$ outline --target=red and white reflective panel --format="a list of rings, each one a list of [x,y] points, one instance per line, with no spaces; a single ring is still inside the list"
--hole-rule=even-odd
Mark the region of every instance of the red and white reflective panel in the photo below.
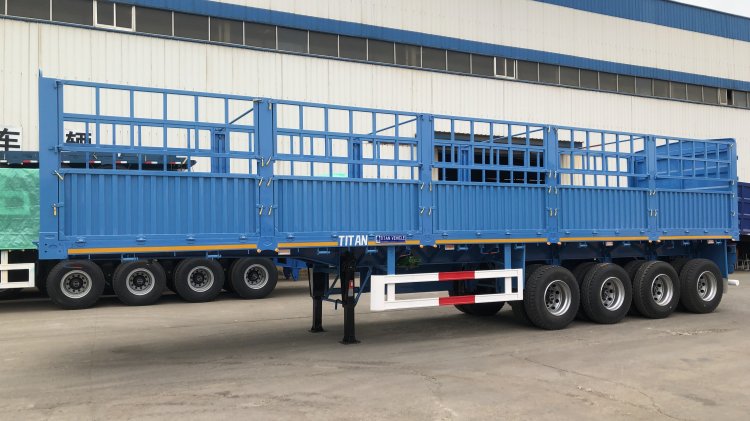
[[[496,270],[466,271],[397,275],[372,275],[371,280],[371,311],[377,311],[430,307],[463,304],[514,301],[523,300],[523,269],[500,269]],[[406,299],[396,300],[396,284],[445,281],[480,280],[482,279],[504,279],[504,293],[458,296],[435,297]],[[512,285],[514,278],[517,282],[517,291],[513,292]]]

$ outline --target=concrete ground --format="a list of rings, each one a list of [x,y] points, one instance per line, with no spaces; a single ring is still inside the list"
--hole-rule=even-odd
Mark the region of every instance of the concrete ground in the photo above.
[[[227,295],[213,303],[189,304],[169,295],[153,307],[126,307],[109,297],[93,310],[61,311],[44,299],[28,299],[0,302],[0,418],[5,419],[280,419],[612,419],[747,420],[750,414],[750,274],[737,274],[742,286],[732,287],[716,313],[705,315],[676,313],[664,321],[630,317],[614,327],[576,322],[563,331],[547,332],[517,324],[508,309],[491,318],[473,318],[451,308],[369,313],[366,295],[357,312],[359,345],[341,346],[343,314],[327,304],[323,318],[327,333],[309,334],[311,304],[305,283],[282,282],[270,299],[246,302]]]

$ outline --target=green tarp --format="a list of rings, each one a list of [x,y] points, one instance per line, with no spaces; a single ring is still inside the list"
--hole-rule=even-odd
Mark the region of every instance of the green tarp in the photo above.
[[[0,250],[12,250],[35,249],[33,242],[38,241],[39,233],[39,171],[35,169],[6,169],[0,168]]]

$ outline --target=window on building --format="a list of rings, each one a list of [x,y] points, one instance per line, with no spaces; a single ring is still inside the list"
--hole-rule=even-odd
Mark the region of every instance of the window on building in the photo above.
[[[591,89],[599,89],[598,72],[594,71],[581,69],[580,72],[580,82],[581,82],[580,86],[584,88]]]
[[[516,60],[512,59],[505,59],[506,63],[506,77],[513,78],[515,78],[515,72]]]
[[[320,55],[334,57],[338,57],[338,36],[334,34],[315,32],[309,32],[309,43],[310,53]]]
[[[115,15],[116,27],[120,28],[133,29],[133,6],[124,4],[116,4],[115,11]]]
[[[599,77],[600,89],[604,91],[608,91],[617,92],[617,75],[615,74],[604,72],[599,72]]]
[[[747,108],[748,106],[748,96],[747,92],[739,91],[732,91],[732,105],[736,106],[737,107]]]
[[[472,62],[471,69],[472,74],[487,76],[495,76],[495,70],[494,57],[476,54],[472,54],[471,57]]]
[[[635,94],[636,92],[635,81],[635,77],[622,75],[618,75],[618,92],[629,94]]]
[[[339,36],[339,57],[360,60],[367,60],[367,40],[363,38],[344,36]]]
[[[517,78],[520,80],[531,81],[535,82],[539,80],[538,69],[538,63],[518,60],[517,63]]]
[[[636,94],[643,96],[653,96],[653,82],[651,78],[646,78],[636,77]]]
[[[245,45],[263,48],[276,49],[276,26],[245,22]]]
[[[659,97],[665,98],[669,98],[670,90],[669,83],[668,81],[653,79],[653,86],[654,96]]]
[[[209,40],[209,24],[207,16],[203,16],[191,14],[180,13],[174,12],[174,36],[194,39],[205,40]]]
[[[442,70],[446,70],[446,50],[432,48],[426,47],[422,47],[422,67],[424,68]]]
[[[7,11],[8,15],[31,18],[50,20],[50,4],[49,0],[7,0]]]
[[[560,66],[560,84],[568,86],[580,86],[579,75],[579,69],[568,67]]]
[[[719,103],[723,105],[727,105],[728,103],[728,90],[724,88],[719,88],[718,92],[719,96]]]
[[[548,83],[553,84],[560,84],[559,67],[554,65],[539,63],[539,78],[540,82]]]
[[[144,33],[164,35],[172,35],[172,12],[164,10],[140,7],[136,7],[136,31]]]
[[[98,1],[97,4],[96,25],[115,26],[115,5],[116,4],[102,1]]]
[[[699,102],[703,102],[703,94],[701,86],[697,85],[687,84],[687,99],[690,101]]]
[[[52,0],[52,20],[62,22],[86,25],[93,25],[93,0]]]
[[[210,38],[212,41],[237,44],[243,44],[243,23],[240,21],[221,19],[212,17],[210,21]]]
[[[674,99],[687,100],[687,86],[685,83],[671,82],[670,85],[670,97]]]
[[[308,35],[307,31],[282,27],[278,27],[278,49],[286,51],[302,53],[308,53]]]
[[[385,63],[394,63],[394,43],[369,39],[368,40],[368,61],[378,62]]]
[[[420,46],[395,43],[396,59],[396,64],[397,64],[415,67],[421,67],[421,50]]]
[[[717,88],[708,87],[704,86],[703,89],[703,100],[705,103],[712,104],[717,104],[719,103],[719,99],[718,90]]]
[[[464,73],[470,73],[471,69],[471,54],[447,50],[447,60],[448,70],[453,72]]]

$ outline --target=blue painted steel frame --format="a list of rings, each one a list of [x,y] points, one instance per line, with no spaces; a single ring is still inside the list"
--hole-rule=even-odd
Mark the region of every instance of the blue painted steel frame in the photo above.
[[[188,253],[273,255],[278,248],[296,249],[292,256],[326,262],[331,250],[357,248],[377,260],[377,248],[442,247],[476,244],[504,248],[510,244],[526,244],[526,260],[559,261],[566,246],[555,249],[557,243],[613,242],[628,247],[631,243],[678,242],[683,246],[708,239],[714,246],[738,235],[737,216],[736,153],[734,140],[697,140],[516,122],[400,112],[225,95],[65,81],[40,77],[40,161],[41,211],[40,258],[61,260],[71,255],[86,256],[178,255]],[[199,97],[253,102],[253,124],[239,129],[256,133],[255,148],[243,153],[214,147],[227,136],[213,137],[210,149],[170,148],[167,141],[168,127],[194,127],[233,130],[228,112],[223,123],[205,123],[168,120],[167,95],[191,96],[197,105]],[[113,118],[100,115],[98,101],[94,115],[64,113],[64,86],[127,91],[159,93],[166,103],[162,119],[138,119],[131,108],[130,117]],[[115,154],[125,152],[142,156],[177,153],[194,154],[222,163],[209,172],[185,172],[88,168],[63,168],[60,156],[65,150]],[[129,145],[63,144],[64,121],[84,121],[93,124],[121,123],[137,127],[148,124],[162,127],[162,148]],[[308,129],[301,120],[297,129],[281,128],[277,111],[281,105],[298,107],[300,117],[310,110],[319,110],[326,116],[323,130]],[[347,177],[313,176],[315,172],[279,174],[276,160],[293,163],[343,164],[349,168]],[[298,136],[297,143],[312,145],[317,137],[326,143],[325,153],[280,153],[280,136]],[[257,172],[227,173],[226,160],[237,158],[258,160]],[[328,116],[335,112],[348,112],[348,129],[336,131],[329,126]],[[405,167],[405,179],[375,177],[362,171],[367,166],[378,167],[376,174]],[[700,186],[684,189],[660,186],[664,180],[709,183],[711,188]],[[664,174],[659,172],[669,160],[691,162],[694,167]],[[347,141],[346,157],[336,156],[330,143],[336,138]],[[458,152],[449,160],[439,159],[435,148],[438,144]],[[395,154],[380,159],[380,146],[368,155],[366,146],[379,144]],[[371,122],[370,129],[357,132],[354,114]],[[638,252],[665,255],[678,252],[662,245],[660,250]],[[657,147],[657,141],[681,146],[674,155],[669,147]],[[436,263],[450,263],[438,255],[424,255]],[[306,226],[297,222],[311,214],[318,215]],[[378,125],[379,118],[394,120],[396,125]],[[129,208],[122,210],[122,196],[129,197]],[[411,151],[402,158],[399,143]],[[132,197],[151,201],[144,207]],[[709,145],[720,145],[711,156]],[[702,169],[697,176],[694,169],[699,161]],[[386,270],[394,271],[392,256]],[[125,229],[132,222],[138,229]],[[296,229],[284,229],[285,222]],[[236,200],[245,193],[244,203]],[[78,225],[69,222],[80,217]]]

